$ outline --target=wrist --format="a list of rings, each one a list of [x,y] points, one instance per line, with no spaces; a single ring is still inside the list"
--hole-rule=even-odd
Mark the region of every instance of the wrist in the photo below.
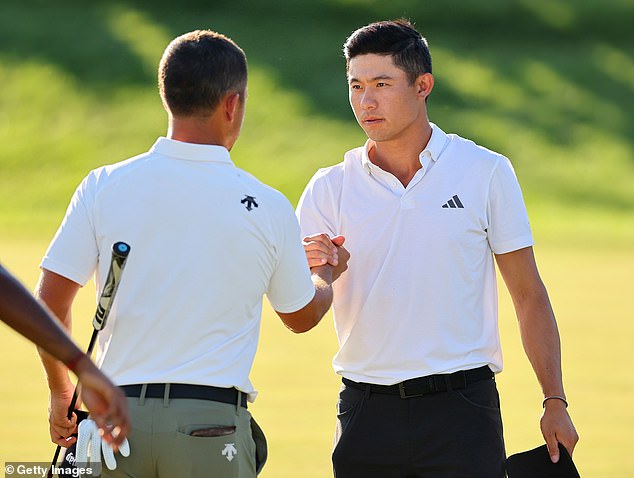
[[[66,380],[62,381],[57,380],[53,381],[48,379],[48,387],[50,392],[50,396],[53,397],[64,400],[71,397],[74,391],[75,387],[68,377]]]
[[[65,362],[66,367],[71,371],[77,376],[79,376],[79,372],[82,367],[83,362],[88,359],[87,355],[79,350],[69,361]]]
[[[333,267],[329,263],[324,265],[318,266],[311,268],[311,274],[318,277],[320,281],[323,281],[327,287],[331,286],[333,279]]]
[[[555,406],[559,407],[568,408],[568,401],[564,395],[548,395],[543,399],[542,403],[542,407],[545,408],[548,406]]]

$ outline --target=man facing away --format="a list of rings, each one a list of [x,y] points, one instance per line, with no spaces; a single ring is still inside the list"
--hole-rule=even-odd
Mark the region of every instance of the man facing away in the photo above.
[[[254,477],[256,473],[256,452],[247,400],[254,400],[256,393],[248,378],[258,342],[263,293],[287,327],[298,333],[314,327],[331,305],[331,283],[346,267],[344,258],[336,268],[327,265],[309,270],[292,206],[282,194],[266,186],[232,164],[229,152],[239,136],[244,115],[247,90],[247,65],[244,53],[231,39],[212,31],[194,31],[175,38],[165,50],[158,71],[159,90],[169,121],[168,136],[159,138],[148,153],[92,171],[77,188],[63,221],[44,258],[38,293],[70,330],[71,306],[77,290],[95,273],[98,290],[103,286],[111,243],[122,240],[130,244],[131,252],[106,329],[99,335],[101,367],[128,396],[132,426],[129,458],[117,457],[117,470],[104,472],[105,476]],[[51,435],[53,442],[67,446],[66,439],[76,427],[65,415],[72,391],[64,364],[43,357],[51,391]],[[331,245],[330,262],[335,262],[336,249]]]
[[[426,102],[435,84],[427,41],[405,20],[376,22],[356,30],[344,44],[351,108],[368,139],[364,146],[347,152],[342,163],[318,171],[304,191],[297,209],[303,235],[310,236],[320,233],[345,236],[350,256],[349,270],[333,285],[335,322],[340,348],[332,363],[343,379],[338,406],[338,423],[332,461],[336,478],[445,477],[491,478],[504,477],[505,455],[499,402],[494,375],[503,369],[497,319],[497,303],[494,257],[513,300],[524,346],[544,394],[541,429],[553,461],[558,461],[558,441],[571,452],[579,439],[569,416],[562,380],[559,335],[548,295],[537,271],[532,248],[533,240],[519,185],[508,159],[460,137],[447,134],[428,120]],[[323,263],[327,249],[315,242],[305,246],[311,266]]]

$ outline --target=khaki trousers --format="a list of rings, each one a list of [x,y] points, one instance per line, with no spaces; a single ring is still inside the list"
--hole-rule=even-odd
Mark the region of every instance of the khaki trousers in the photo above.
[[[117,469],[112,471],[103,466],[102,475],[106,478],[134,477],[139,478],[199,478],[256,478],[255,453],[256,449],[251,430],[251,414],[241,406],[204,400],[141,398],[128,398],[132,429],[128,437],[131,451],[128,458],[116,453]],[[195,436],[213,434],[217,431],[225,434],[221,436]]]

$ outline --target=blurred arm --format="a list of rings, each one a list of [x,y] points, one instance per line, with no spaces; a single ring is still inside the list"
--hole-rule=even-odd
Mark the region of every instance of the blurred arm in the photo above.
[[[65,364],[72,364],[73,370],[81,381],[83,399],[93,418],[104,431],[104,439],[119,445],[129,430],[129,422],[125,397],[97,368],[86,354],[80,350],[57,321],[45,308],[42,304],[38,303],[24,287],[0,265],[0,318],[15,330],[37,345],[44,360],[51,363],[56,371],[59,367],[62,382],[70,382]],[[49,277],[46,281],[40,280],[40,286],[45,282],[50,285]],[[76,284],[71,282],[69,289],[75,289]],[[67,405],[63,412],[65,417],[67,410]],[[107,423],[115,427],[106,427]],[[64,441],[64,445],[70,444]]]
[[[37,302],[27,290],[5,269],[0,265],[0,318],[11,327],[58,360],[67,363],[75,359],[82,353],[59,324],[41,304]]]

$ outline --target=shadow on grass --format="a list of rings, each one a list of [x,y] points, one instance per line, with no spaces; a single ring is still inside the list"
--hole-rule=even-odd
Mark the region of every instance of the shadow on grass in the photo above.
[[[392,0],[388,6],[372,0],[221,0],[213,2],[198,0],[176,4],[163,0],[122,0],[99,5],[72,0],[56,2],[7,0],[0,6],[0,59],[8,61],[41,60],[55,65],[74,77],[84,90],[106,93],[122,86],[154,87],[156,65],[167,40],[193,28],[212,28],[232,36],[246,51],[251,66],[261,67],[275,78],[280,86],[304,96],[312,114],[353,122],[348,104],[341,44],[350,32],[361,25],[374,20],[404,16],[415,20],[420,30],[429,38],[438,79],[429,111],[434,121],[502,152],[510,147],[497,132],[488,133],[482,126],[458,119],[462,113],[483,111],[518,130],[527,129],[541,142],[557,148],[575,148],[583,131],[600,131],[605,139],[615,138],[630,150],[634,147],[634,47],[634,36],[629,20],[634,17],[634,5],[618,0],[600,2],[577,0],[574,8],[566,2],[553,0],[518,1],[492,0],[483,3],[475,0],[417,2]],[[130,42],[149,42],[144,32],[126,31],[129,42],[113,31],[112,14],[115,10],[137,12],[162,32],[161,39],[149,45],[150,58],[141,58]],[[634,207],[629,199],[608,193],[591,198],[609,207]],[[571,184],[569,190],[554,188],[550,193],[583,197]]]

